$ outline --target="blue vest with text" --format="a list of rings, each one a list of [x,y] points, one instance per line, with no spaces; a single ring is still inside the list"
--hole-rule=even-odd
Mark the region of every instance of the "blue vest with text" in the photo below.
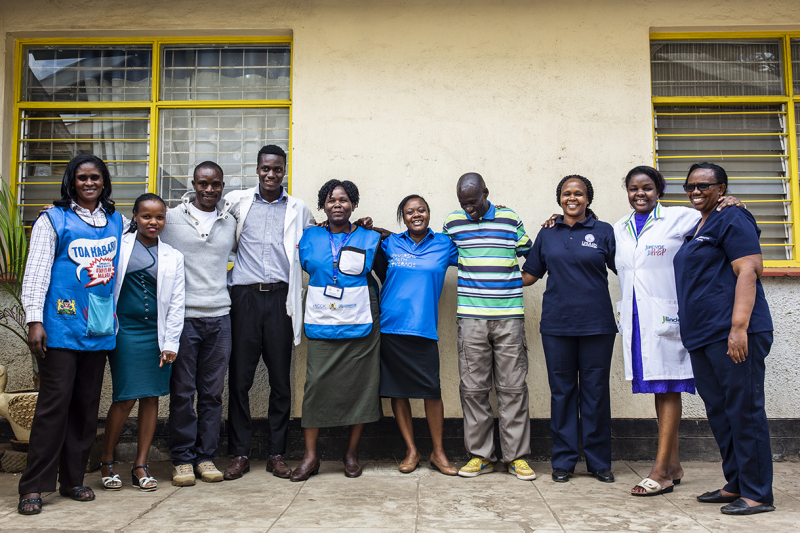
[[[107,224],[102,227],[94,227],[82,219],[70,209],[54,208],[45,212],[51,221],[58,237],[50,284],[45,299],[43,318],[48,347],[82,351],[107,351],[115,348],[115,326],[116,314],[113,298],[114,284],[116,280],[123,223],[121,215],[117,212],[107,217]]]
[[[368,280],[380,238],[378,233],[358,227],[349,234],[344,233],[330,234],[326,228],[312,227],[306,229],[299,244],[299,254],[302,267],[310,275],[304,320],[306,336],[313,339],[343,339],[364,337],[370,333],[373,325]],[[331,237],[335,249],[341,248],[337,255],[338,274],[334,283],[334,265],[331,247]]]

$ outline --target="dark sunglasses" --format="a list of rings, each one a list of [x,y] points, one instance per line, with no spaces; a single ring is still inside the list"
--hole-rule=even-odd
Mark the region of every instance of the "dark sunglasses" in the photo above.
[[[720,182],[715,182],[713,183],[705,183],[691,184],[687,183],[682,186],[685,192],[692,192],[696,189],[702,192],[707,191],[711,186],[720,184]]]

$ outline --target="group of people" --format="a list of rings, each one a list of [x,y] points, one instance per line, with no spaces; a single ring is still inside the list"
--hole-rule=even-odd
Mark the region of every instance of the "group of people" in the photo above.
[[[773,510],[771,453],[764,403],[764,362],[772,341],[772,324],[760,280],[762,265],[756,221],[738,200],[726,196],[727,174],[709,162],[692,166],[683,185],[694,208],[662,206],[666,183],[657,169],[641,166],[630,170],[624,182],[633,212],[612,226],[591,212],[594,189],[587,177],[567,175],[556,187],[556,200],[563,212],[546,221],[533,242],[514,210],[491,203],[484,179],[474,172],[460,176],[456,189],[461,209],[447,216],[440,234],[429,229],[431,210],[425,199],[413,193],[399,202],[397,217],[408,229],[400,234],[372,226],[372,219],[351,220],[361,198],[355,183],[330,179],[319,191],[317,205],[326,219],[317,225],[307,204],[285,192],[286,153],[272,144],[258,152],[258,186],[224,195],[224,171],[210,160],[195,167],[191,189],[172,210],[154,193],[137,198],[130,222],[114,209],[109,172],[101,159],[85,153],[68,163],[60,198],[34,225],[23,292],[31,349],[39,359],[41,384],[26,469],[19,483],[19,513],[41,513],[41,493],[55,491],[78,501],[93,501],[94,490],[83,485],[83,473],[95,432],[106,357],[111,365],[113,392],[101,465],[103,488],[117,491],[124,484],[114,468],[114,448],[133,405],[139,400],[138,453],[131,475],[133,485],[148,492],[159,484],[148,472],[147,455],[156,426],[159,396],[170,393],[169,434],[173,486],[238,479],[248,472],[252,430],[248,395],[261,357],[270,377],[268,472],[300,482],[319,472],[318,437],[320,427],[350,426],[343,462],[346,477],[359,477],[358,445],[364,426],[381,418],[380,398],[388,398],[408,450],[398,470],[412,473],[422,459],[414,439],[409,398],[423,398],[433,443],[430,465],[445,475],[472,477],[493,471],[497,463],[490,393],[493,385],[497,396],[502,463],[507,471],[523,481],[537,478],[530,461],[530,425],[523,289],[547,275],[540,328],[551,392],[552,480],[566,483],[579,460],[579,434],[588,469],[599,481],[612,482],[609,370],[617,331],[622,334],[626,373],[635,393],[654,393],[659,424],[658,454],[650,475],[630,490],[635,497],[670,493],[683,476],[677,449],[682,392],[700,392],[722,455],[726,486],[698,497],[701,502],[724,503],[724,514],[750,514]],[[458,266],[458,362],[467,464],[457,470],[447,458],[442,442],[444,412],[439,378],[438,305],[448,267]],[[304,331],[308,344],[302,422],[306,447],[302,461],[292,470],[285,461],[291,395],[290,378],[291,353]],[[233,460],[223,474],[215,467],[225,373],[229,372],[228,451]],[[609,269],[619,275],[622,297],[614,314],[606,277]],[[302,271],[309,275],[306,299],[302,302]],[[236,252],[234,267],[226,272],[229,253]]]

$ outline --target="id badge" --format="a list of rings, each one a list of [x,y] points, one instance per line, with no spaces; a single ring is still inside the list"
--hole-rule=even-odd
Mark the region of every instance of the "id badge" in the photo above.
[[[324,292],[324,296],[332,298],[339,300],[342,299],[343,293],[343,288],[328,284],[330,285],[326,285]]]

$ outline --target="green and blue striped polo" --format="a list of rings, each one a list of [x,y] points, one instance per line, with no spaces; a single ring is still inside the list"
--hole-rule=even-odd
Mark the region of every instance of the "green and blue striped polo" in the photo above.
[[[489,320],[519,318],[524,317],[523,283],[517,257],[528,254],[532,245],[520,218],[513,210],[506,208],[496,208],[490,203],[490,208],[482,218],[474,221],[462,210],[451,213],[445,220],[443,232],[451,238],[458,248],[458,300],[457,317]]]

